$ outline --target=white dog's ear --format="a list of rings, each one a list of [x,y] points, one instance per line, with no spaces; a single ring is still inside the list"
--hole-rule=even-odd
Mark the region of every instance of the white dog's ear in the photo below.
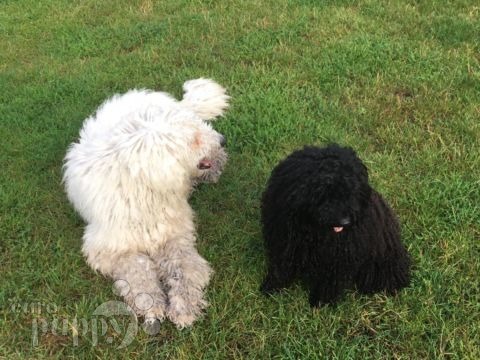
[[[132,182],[144,182],[149,186],[157,191],[166,191],[173,192],[177,190],[181,191],[182,187],[188,186],[188,175],[185,168],[177,157],[175,143],[168,140],[168,135],[164,140],[159,134],[152,131],[144,131],[141,135],[134,137],[128,146],[124,146],[120,152],[120,156],[121,162],[125,164]]]
[[[183,88],[185,93],[182,101],[181,102],[182,105],[191,109],[200,117],[204,120],[212,120],[216,117],[222,115],[224,111],[228,106],[228,101],[230,97],[226,94],[226,90],[221,86],[212,80],[208,79],[200,78],[194,80],[190,80],[184,83]]]

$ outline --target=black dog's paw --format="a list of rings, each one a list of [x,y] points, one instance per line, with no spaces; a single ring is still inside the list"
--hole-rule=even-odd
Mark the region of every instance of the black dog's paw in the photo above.
[[[309,303],[312,308],[319,308],[329,306],[333,306],[333,308],[336,304],[336,301],[334,300],[330,300],[326,301],[318,299],[309,298]]]
[[[286,280],[282,278],[278,278],[277,276],[274,276],[270,273],[264,278],[262,286],[260,286],[260,291],[266,295],[269,295],[278,292],[283,289],[284,289],[290,284],[291,280]]]
[[[263,294],[268,295],[275,293],[280,291],[283,287],[277,284],[271,279],[267,277],[262,284],[260,288],[260,290]]]
[[[312,308],[317,308],[323,305],[318,298],[315,298],[311,296],[309,296],[309,303]]]
[[[311,292],[309,295],[309,303],[312,308],[318,308],[328,306],[335,306],[337,302],[338,298],[338,294],[331,294],[332,296],[323,297]]]
[[[312,308],[318,308],[323,307],[327,305],[327,303],[320,301],[320,299],[310,296],[309,299],[309,303]]]

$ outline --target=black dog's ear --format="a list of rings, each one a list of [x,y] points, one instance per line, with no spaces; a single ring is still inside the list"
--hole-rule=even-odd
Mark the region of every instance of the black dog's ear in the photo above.
[[[362,187],[360,190],[360,196],[367,201],[369,201],[370,198],[373,190],[371,186],[370,186],[368,182],[366,182]]]
[[[367,182],[369,177],[368,173],[368,169],[363,163],[362,161],[361,165],[362,165],[363,174],[366,178]]]

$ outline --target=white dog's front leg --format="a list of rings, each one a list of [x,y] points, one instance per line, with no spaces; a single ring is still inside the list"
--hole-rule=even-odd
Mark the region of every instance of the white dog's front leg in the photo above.
[[[112,275],[115,281],[115,286],[117,291],[134,310],[138,316],[143,316],[147,324],[155,322],[156,319],[162,321],[165,317],[167,306],[166,295],[160,286],[155,263],[147,255],[141,254],[126,254],[115,259],[116,266],[112,272]]]
[[[168,318],[180,328],[189,326],[195,321],[207,304],[204,298],[203,290],[207,285],[212,271],[207,261],[200,256],[194,247],[194,244],[184,243],[180,240],[173,240],[166,244],[162,252],[158,254],[156,260],[161,277],[168,288],[168,297],[169,303],[167,313]]]

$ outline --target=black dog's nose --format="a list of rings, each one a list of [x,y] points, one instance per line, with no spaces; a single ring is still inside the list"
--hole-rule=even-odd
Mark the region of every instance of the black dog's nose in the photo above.
[[[350,225],[351,223],[351,219],[348,217],[346,217],[341,219],[340,218],[339,225],[344,226]]]
[[[226,137],[223,135],[221,135],[220,140],[220,144],[223,148],[226,145],[227,141]]]

